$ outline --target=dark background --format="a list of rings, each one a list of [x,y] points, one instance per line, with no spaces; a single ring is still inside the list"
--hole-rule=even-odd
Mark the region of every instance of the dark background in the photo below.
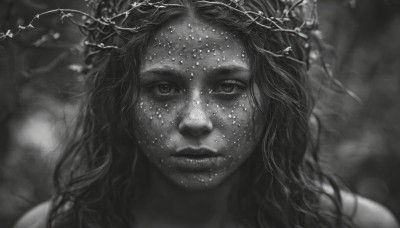
[[[335,76],[362,99],[362,104],[341,93],[333,93],[320,98],[330,107],[320,112],[325,127],[322,150],[326,170],[334,173],[352,190],[359,194],[374,200],[388,207],[399,219],[400,213],[400,2],[396,0],[319,0],[319,11],[321,26],[326,42],[332,46],[336,54]],[[26,31],[14,39],[0,42],[0,227],[11,227],[18,217],[35,205],[48,199],[52,193],[51,174],[55,161],[64,141],[68,137],[70,126],[74,124],[79,101],[78,97],[83,80],[79,72],[82,66],[81,35],[77,28],[67,21],[62,22],[59,15],[42,16],[35,24],[35,29]],[[0,0],[0,32],[4,32],[11,28],[14,32],[17,25],[24,25],[38,13],[55,8],[76,8],[86,10],[85,0]]]

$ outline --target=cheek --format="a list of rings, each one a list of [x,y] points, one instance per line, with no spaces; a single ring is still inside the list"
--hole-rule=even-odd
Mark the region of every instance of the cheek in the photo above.
[[[177,123],[176,122],[176,107],[168,104],[156,104],[145,99],[141,98],[137,105],[135,109],[135,119],[137,124],[134,130],[137,140],[143,151],[146,151],[146,153],[155,153],[153,152],[161,153],[163,150],[172,146],[170,136]]]
[[[230,107],[222,107],[220,114],[223,124],[220,126],[222,134],[222,141],[225,141],[226,145],[226,150],[231,152],[229,158],[242,163],[254,150],[262,137],[262,133],[265,122],[261,112],[253,105],[250,98],[246,95],[244,95]]]

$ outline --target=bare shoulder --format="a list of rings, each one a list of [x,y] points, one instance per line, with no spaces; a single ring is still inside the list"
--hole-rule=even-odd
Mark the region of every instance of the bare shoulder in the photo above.
[[[342,195],[344,211],[347,215],[354,215],[354,222],[358,227],[363,228],[373,228],[377,227],[388,228],[400,228],[394,216],[388,209],[381,205],[373,201],[363,197],[346,192],[342,191]]]
[[[14,228],[45,228],[46,226],[46,222],[49,211],[51,207],[51,203],[50,201],[46,201],[46,202],[40,204],[29,211],[20,218],[15,225]]]
[[[400,228],[400,227],[393,214],[386,208],[378,203],[368,199],[352,193],[347,192],[342,190],[340,193],[342,198],[343,207],[343,211],[345,215],[351,217],[354,224],[357,228],[374,228],[378,227],[383,228]],[[322,206],[332,208],[333,206],[327,198],[321,200]],[[332,194],[332,190],[328,188],[327,192]]]

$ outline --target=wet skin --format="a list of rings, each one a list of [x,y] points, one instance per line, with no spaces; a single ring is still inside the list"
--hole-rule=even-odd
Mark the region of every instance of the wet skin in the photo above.
[[[149,46],[142,62],[140,81],[141,86],[140,97],[135,110],[135,118],[138,125],[135,134],[141,149],[153,166],[166,178],[181,187],[194,190],[209,189],[219,185],[240,167],[253,152],[260,137],[264,122],[259,112],[255,107],[249,95],[250,87],[249,82],[251,74],[246,51],[242,42],[232,33],[224,29],[191,17],[187,17],[168,24],[158,31]]]

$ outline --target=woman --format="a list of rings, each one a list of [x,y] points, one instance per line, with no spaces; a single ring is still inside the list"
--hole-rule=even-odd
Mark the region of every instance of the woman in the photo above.
[[[83,28],[88,32],[88,47],[87,60],[92,69],[88,85],[89,92],[75,137],[58,164],[55,175],[57,193],[52,202],[41,205],[22,218],[15,227],[45,227],[47,220],[47,227],[314,227],[398,227],[394,218],[386,209],[368,200],[340,191],[334,181],[319,169],[317,152],[318,138],[311,120],[314,100],[307,68],[312,62],[308,55],[318,38],[315,34],[315,8],[313,3],[274,0],[222,1],[116,1],[102,1],[96,5],[96,18],[89,18]]]

